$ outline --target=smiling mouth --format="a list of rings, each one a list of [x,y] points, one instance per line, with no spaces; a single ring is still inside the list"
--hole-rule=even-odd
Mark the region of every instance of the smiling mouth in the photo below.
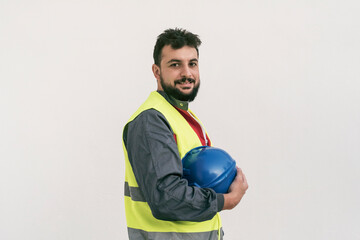
[[[183,78],[179,80],[177,80],[174,82],[176,86],[178,84],[183,85],[183,84],[187,85],[193,83],[195,83],[195,80],[191,78]]]

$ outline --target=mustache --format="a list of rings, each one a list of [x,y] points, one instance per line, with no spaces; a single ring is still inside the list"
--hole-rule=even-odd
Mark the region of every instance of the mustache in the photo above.
[[[195,83],[195,79],[191,78],[185,78],[184,76],[184,78],[177,80],[174,81],[175,84],[179,84],[184,83],[187,81],[190,83]]]

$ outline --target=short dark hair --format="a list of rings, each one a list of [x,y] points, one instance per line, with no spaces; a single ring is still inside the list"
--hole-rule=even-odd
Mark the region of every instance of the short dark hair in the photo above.
[[[179,49],[185,46],[195,47],[196,51],[199,56],[199,52],[198,48],[201,44],[201,40],[199,39],[198,35],[192,33],[184,29],[178,28],[174,28],[176,29],[168,29],[158,36],[157,40],[155,45],[153,54],[154,62],[156,65],[160,66],[162,50],[164,46],[169,45],[174,49]]]

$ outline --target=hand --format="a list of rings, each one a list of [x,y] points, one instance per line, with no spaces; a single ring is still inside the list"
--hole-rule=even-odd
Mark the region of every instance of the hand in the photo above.
[[[234,180],[230,186],[229,188],[229,192],[226,194],[224,194],[224,205],[223,210],[229,209],[233,209],[240,201],[248,188],[248,184],[246,178],[241,169],[237,167],[237,174]]]

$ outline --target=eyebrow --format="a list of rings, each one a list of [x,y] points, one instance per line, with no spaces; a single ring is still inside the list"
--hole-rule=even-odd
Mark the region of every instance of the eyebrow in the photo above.
[[[178,63],[182,61],[178,59],[172,59],[167,62],[168,64],[171,63],[175,62]],[[194,61],[198,62],[198,59],[196,58],[194,58],[190,60],[190,62],[194,62]]]

